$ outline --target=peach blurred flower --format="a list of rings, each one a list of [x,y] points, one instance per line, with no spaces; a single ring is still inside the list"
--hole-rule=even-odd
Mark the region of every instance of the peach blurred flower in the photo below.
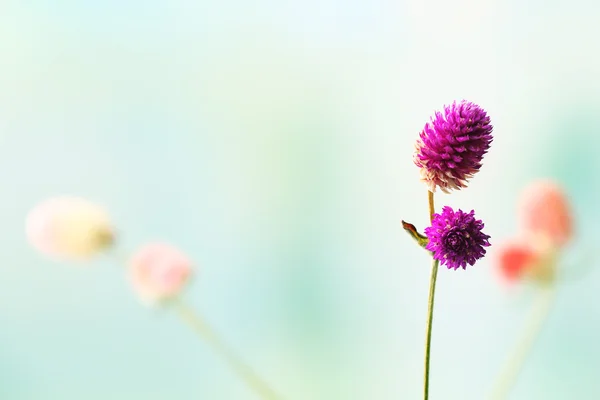
[[[518,212],[520,231],[519,235],[500,246],[497,257],[500,273],[507,282],[514,282],[526,278],[542,283],[550,283],[555,279],[557,259],[564,246],[573,238],[574,233],[572,212],[567,196],[558,184],[548,180],[541,180],[534,182],[525,188],[520,198]]]
[[[568,243],[572,238],[574,233],[573,218],[569,201],[563,189],[557,184],[548,180],[542,180],[533,183],[524,190],[520,200],[519,209],[519,218],[524,232],[546,236],[556,247],[562,247]]]
[[[31,245],[39,251],[47,256],[58,259],[87,260],[112,245],[114,241],[114,232],[112,224],[106,211],[98,205],[82,198],[67,196],[62,196],[49,199],[37,205],[31,210],[26,219],[26,235]]]
[[[134,253],[129,262],[129,276],[131,284],[141,300],[147,303],[154,303],[170,299],[178,295],[184,287],[191,276],[191,263],[187,256],[175,247],[165,243],[152,243],[144,246]]]

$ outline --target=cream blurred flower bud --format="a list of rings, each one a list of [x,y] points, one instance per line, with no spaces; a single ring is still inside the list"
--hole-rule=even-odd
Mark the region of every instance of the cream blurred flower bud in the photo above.
[[[162,243],[153,243],[144,246],[134,253],[129,262],[129,277],[133,288],[143,302],[154,303],[170,299],[178,295],[183,289],[191,276],[191,263],[187,256],[176,248],[168,244]]]
[[[523,192],[519,206],[519,215],[522,227],[524,233],[545,236],[550,242],[550,244],[559,248],[565,245],[573,236],[573,217],[569,201],[563,189],[557,184],[551,181],[545,180],[541,180],[530,184]]]
[[[86,260],[111,246],[114,241],[114,230],[107,212],[99,205],[77,197],[63,196],[49,199],[39,204],[32,209],[26,219],[26,235],[31,245],[43,254],[57,259]]]

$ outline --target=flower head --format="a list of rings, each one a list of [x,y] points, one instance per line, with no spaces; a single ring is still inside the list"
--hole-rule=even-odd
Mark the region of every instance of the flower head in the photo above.
[[[477,259],[482,258],[487,251],[483,248],[491,245],[488,240],[490,237],[482,232],[484,225],[482,221],[475,219],[474,212],[466,213],[461,210],[455,212],[451,207],[445,206],[441,214],[435,214],[431,226],[425,229],[425,233],[430,241],[425,248],[431,251],[435,259],[439,260],[442,265],[446,265],[450,269],[457,269],[461,267],[466,270],[466,264],[473,265]]]
[[[463,188],[467,186],[467,182],[481,167],[483,157],[487,152],[493,139],[492,132],[493,128],[486,112],[476,104],[464,100],[445,107],[442,112],[436,112],[434,117],[424,127],[417,142],[414,162],[420,169],[421,179],[426,182],[431,192],[435,192],[436,185],[446,193],[450,190]]]
[[[63,196],[49,199],[39,204],[31,210],[26,220],[26,235],[32,246],[42,253],[53,258],[77,260],[86,260],[110,246],[114,240],[113,228],[109,216],[103,208],[84,199],[76,197]]]
[[[574,236],[573,217],[569,200],[561,186],[549,180],[537,180],[527,186],[520,197],[518,212],[520,231],[516,237],[507,241],[499,248],[496,258],[496,263],[500,274],[507,282],[512,283],[525,279],[532,280],[537,283],[551,283],[556,279],[559,256],[564,247]]]
[[[523,277],[531,267],[537,263],[538,255],[532,247],[527,245],[527,243],[522,241],[513,241],[505,244],[498,250],[498,263],[501,275],[506,281],[511,282],[517,281]]]
[[[504,281],[511,284],[519,281],[525,279],[533,280],[539,283],[547,283],[552,282],[556,275],[557,258],[558,254],[556,250],[544,235],[533,235],[528,237],[522,237],[513,239],[502,244],[496,255],[496,263],[498,267],[500,275]]]
[[[179,294],[191,276],[191,263],[187,256],[173,246],[163,243],[152,243],[141,248],[132,256],[129,262],[129,275],[130,281],[134,289],[142,301],[152,303],[170,299]]]
[[[519,205],[519,217],[523,232],[527,234],[544,235],[555,247],[563,247],[573,236],[573,218],[568,198],[562,188],[557,184],[548,180],[539,180],[529,185],[522,193]]]

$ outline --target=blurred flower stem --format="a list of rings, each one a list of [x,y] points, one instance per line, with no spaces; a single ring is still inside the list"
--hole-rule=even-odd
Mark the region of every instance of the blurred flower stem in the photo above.
[[[528,317],[522,333],[513,350],[499,374],[489,397],[490,400],[502,400],[507,398],[519,375],[528,356],[546,321],[555,299],[556,291],[556,286],[554,282],[551,282],[546,285],[540,287],[539,292],[537,296],[530,315]]]
[[[435,295],[435,291],[439,261],[433,258],[433,260],[431,271],[428,304],[428,308],[426,332],[424,369],[424,400],[427,400],[429,396],[429,380],[430,360],[431,340],[432,328],[433,314]],[[428,199],[430,220],[432,223],[435,212],[434,203],[434,193],[428,190]]]
[[[188,306],[180,299],[175,299],[172,304],[177,312],[184,322],[194,330],[201,338],[205,340],[208,344],[232,369],[238,376],[242,380],[261,398],[267,400],[282,400],[266,382],[262,380],[254,370],[241,360],[241,359],[218,335],[198,313]]]

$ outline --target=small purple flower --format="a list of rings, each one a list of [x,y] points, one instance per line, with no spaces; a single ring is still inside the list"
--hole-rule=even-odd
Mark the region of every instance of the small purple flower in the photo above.
[[[490,237],[482,232],[484,225],[482,221],[475,219],[474,212],[466,213],[459,209],[456,213],[451,207],[445,206],[441,214],[434,214],[434,218],[431,226],[425,229],[425,233],[429,240],[426,249],[432,252],[435,259],[439,260],[442,265],[446,265],[450,269],[458,269],[459,266],[466,270],[467,263],[472,266],[477,260],[485,255],[486,251],[484,247],[491,246],[488,240]]]
[[[480,169],[483,156],[487,153],[493,139],[492,132],[493,128],[486,112],[476,104],[464,100],[445,107],[443,112],[436,112],[434,117],[424,127],[417,142],[414,162],[421,170],[421,180],[426,182],[431,192],[435,192],[436,185],[447,194],[452,189],[459,189],[467,186],[467,181]]]

